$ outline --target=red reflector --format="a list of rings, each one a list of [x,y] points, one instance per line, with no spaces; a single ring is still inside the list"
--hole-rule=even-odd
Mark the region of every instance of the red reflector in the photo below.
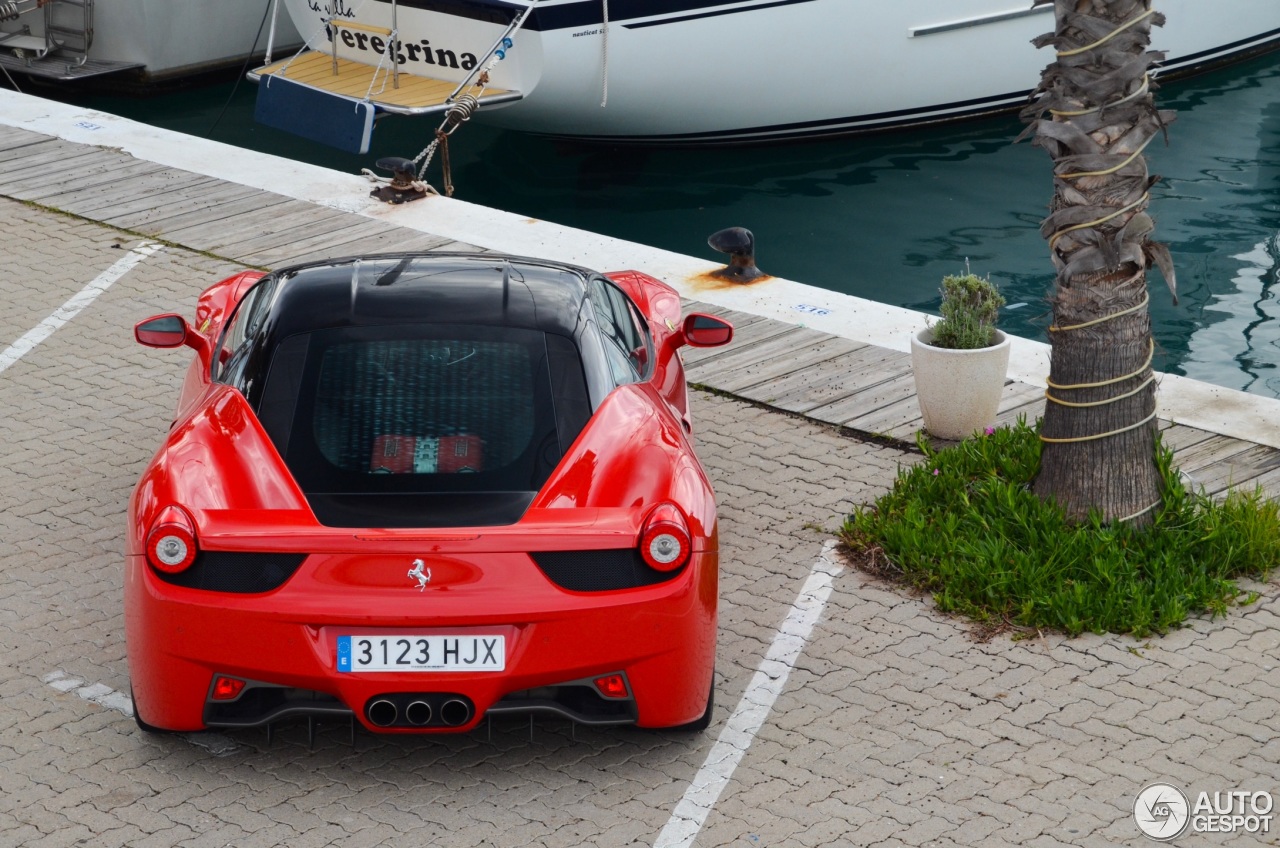
[[[625,678],[620,674],[613,674],[597,678],[593,681],[600,694],[607,698],[619,699],[628,697],[628,693]]]
[[[231,700],[239,696],[247,683],[243,680],[224,676],[220,676],[215,679],[212,694],[212,700]]]

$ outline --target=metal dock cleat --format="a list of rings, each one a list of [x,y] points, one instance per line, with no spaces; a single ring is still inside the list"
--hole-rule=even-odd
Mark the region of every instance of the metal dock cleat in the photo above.
[[[766,275],[755,264],[755,248],[754,237],[750,230],[740,227],[731,227],[712,234],[708,239],[709,246],[718,251],[730,255],[730,262],[725,268],[711,272],[711,276],[735,282],[744,283],[750,282]]]
[[[414,161],[400,157],[385,157],[376,161],[375,165],[380,170],[392,172],[393,176],[387,184],[372,190],[369,195],[390,204],[401,204],[414,201],[438,193],[427,183],[417,179]],[[386,182],[386,178],[377,177],[364,168],[363,173],[371,179]]]

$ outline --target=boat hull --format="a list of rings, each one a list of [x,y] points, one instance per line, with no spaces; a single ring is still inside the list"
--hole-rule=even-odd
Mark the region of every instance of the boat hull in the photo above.
[[[271,22],[269,16],[270,0],[220,0],[216,3],[190,2],[176,3],[171,0],[113,0],[99,3],[92,9],[87,57],[76,51],[55,51],[36,59],[39,50],[6,50],[0,42],[0,54],[7,69],[33,76],[69,80],[96,75],[92,71],[131,70],[131,76],[146,83],[159,83],[242,65],[251,50],[261,55],[266,49]],[[31,38],[45,41],[45,16],[42,10],[0,24],[0,35],[27,29]],[[283,45],[295,50],[300,39],[289,16],[281,9],[276,22],[275,43],[277,52]]]
[[[1031,38],[1053,29],[1053,12],[1003,0],[900,0],[894,3],[853,3],[836,0],[540,0],[506,60],[495,67],[494,84],[524,92],[521,101],[481,110],[479,118],[497,126],[550,135],[598,141],[682,144],[754,142],[856,132],[949,120],[1014,108],[1024,102],[1052,54],[1032,47]],[[1153,34],[1153,49],[1166,51],[1165,73],[1217,64],[1280,46],[1280,4],[1255,0],[1165,0],[1160,7],[1170,22]],[[404,45],[422,45],[400,57],[400,71],[461,81],[468,69],[436,58],[473,56],[477,62],[527,0],[460,0],[448,4],[409,0],[397,4],[396,21]],[[316,0],[285,0],[303,36],[319,34],[319,49],[331,48]],[[361,8],[360,20],[391,27],[391,3],[372,0]],[[338,43],[338,55],[357,61],[390,63],[367,45]],[[463,10],[469,17],[433,9]]]

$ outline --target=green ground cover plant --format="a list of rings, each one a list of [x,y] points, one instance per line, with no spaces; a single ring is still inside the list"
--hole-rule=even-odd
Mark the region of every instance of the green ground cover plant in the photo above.
[[[1039,466],[1040,442],[1036,429],[1021,421],[1014,427],[995,430],[938,451],[921,438],[925,461],[901,472],[891,492],[848,517],[839,534],[861,567],[930,593],[941,610],[965,615],[993,631],[1010,627],[1024,632],[1055,630],[1074,636],[1086,631],[1123,633],[1141,637],[1178,627],[1191,614],[1223,615],[1231,605],[1252,603],[1259,596],[1242,591],[1235,579],[1246,577],[1264,581],[1280,561],[1280,507],[1257,491],[1233,493],[1220,503],[1187,488],[1173,466],[1172,450],[1160,446],[1157,458],[1166,493],[1151,528],[1103,523],[1097,516],[1075,525],[1052,503],[1041,500],[1029,488]]]

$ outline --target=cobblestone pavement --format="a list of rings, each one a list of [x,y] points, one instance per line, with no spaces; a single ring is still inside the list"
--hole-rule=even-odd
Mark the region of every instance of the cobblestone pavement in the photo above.
[[[346,726],[321,726],[312,749],[301,726],[285,727],[270,746],[261,731],[157,737],[141,734],[128,716],[120,585],[124,511],[129,492],[167,423],[187,356],[141,348],[130,339],[133,322],[158,311],[189,310],[199,289],[237,268],[229,263],[170,247],[146,259],[49,338],[0,373],[0,653],[0,846],[490,846],[652,845],[710,750],[829,537],[819,530],[879,494],[914,456],[714,394],[694,397],[700,452],[716,483],[722,510],[723,571],[717,719],[705,735],[572,728],[565,722],[494,721],[491,731],[446,738],[349,738]],[[1259,603],[1145,644],[1121,637],[975,642],[963,623],[941,616],[927,603],[845,570],[784,690],[698,835],[697,846],[938,845],[1103,845],[1144,843],[1131,816],[1136,792],[1164,779],[1190,791],[1280,790],[1280,607],[1274,582]],[[0,350],[37,325],[140,240],[93,224],[0,199],[6,242],[0,293]],[[1185,836],[1185,845],[1280,844],[1277,834]]]

